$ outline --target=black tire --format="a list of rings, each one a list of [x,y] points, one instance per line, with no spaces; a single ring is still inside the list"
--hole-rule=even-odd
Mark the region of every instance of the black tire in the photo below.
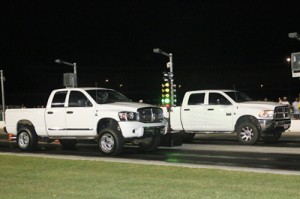
[[[280,132],[275,132],[272,134],[267,134],[263,136],[262,136],[264,143],[271,144],[269,143],[274,143],[278,142],[278,141],[280,138],[282,134],[281,130]]]
[[[142,151],[149,152],[156,150],[159,146],[161,142],[161,136],[154,136],[152,137],[151,137],[149,142],[145,143],[143,142],[139,144],[139,147]]]
[[[185,131],[182,135],[182,141],[187,143],[191,143],[193,140],[195,136],[195,133],[185,133]]]
[[[121,133],[116,130],[109,128],[107,128],[100,131],[97,143],[98,141],[98,146],[101,152],[105,155],[118,155],[122,151],[124,143],[124,140],[121,134]]]
[[[17,136],[17,144],[19,148],[23,151],[32,151],[35,149],[36,149],[38,142],[38,137],[35,132],[34,128],[31,126],[26,126],[28,127],[24,127],[20,129],[19,130]]]
[[[63,149],[74,149],[76,146],[78,142],[77,140],[69,139],[63,139],[59,140],[59,141]]]
[[[250,122],[244,122],[238,126],[237,130],[237,134],[239,142],[246,145],[250,145],[254,144],[258,141],[259,137],[259,131],[258,127],[254,124]]]

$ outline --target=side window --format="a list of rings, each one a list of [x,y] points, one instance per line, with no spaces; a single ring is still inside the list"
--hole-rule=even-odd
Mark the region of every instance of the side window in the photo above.
[[[231,105],[230,101],[222,95],[218,93],[210,93],[209,96],[209,105]]]
[[[64,107],[65,99],[66,99],[67,91],[62,91],[55,93],[55,94],[52,101],[51,106],[52,107]]]
[[[194,94],[191,94],[188,101],[188,105],[199,105],[204,104],[204,99],[205,93],[198,93]]]
[[[91,107],[92,105],[92,104],[88,99],[82,92],[78,91],[71,91],[69,98],[68,107]]]

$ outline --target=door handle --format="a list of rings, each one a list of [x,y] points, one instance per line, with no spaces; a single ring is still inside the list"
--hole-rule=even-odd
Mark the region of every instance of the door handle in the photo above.
[[[215,109],[211,108],[206,109],[209,111],[213,111]]]
[[[190,111],[190,109],[184,109],[184,111]]]
[[[73,111],[67,111],[67,114],[73,114]]]
[[[51,111],[46,112],[49,114],[53,114],[53,112]]]

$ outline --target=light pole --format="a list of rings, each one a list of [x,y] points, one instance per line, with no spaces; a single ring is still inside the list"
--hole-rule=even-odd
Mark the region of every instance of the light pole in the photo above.
[[[2,120],[5,121],[5,104],[4,89],[4,85],[5,77],[3,75],[3,70],[0,70],[1,85],[2,99]]]
[[[56,58],[55,63],[62,64],[66,65],[73,66],[74,70],[74,87],[77,87],[78,83],[77,85],[77,67],[76,63],[72,63],[68,62],[58,59],[57,60]]]
[[[173,83],[173,57],[172,53],[167,53],[160,49],[160,48],[157,48],[153,49],[153,51],[154,53],[161,54],[165,56],[169,57],[169,63],[167,63],[167,67],[170,68],[170,72],[168,76],[169,77],[170,87],[170,96],[171,98],[170,103],[170,107],[167,107],[168,114],[169,118],[168,119],[168,123],[167,132],[170,133],[171,131],[171,107],[172,107],[174,103],[173,101],[174,97]]]
[[[153,48],[153,52],[159,54],[161,54],[165,56],[169,57],[169,63],[167,63],[167,67],[170,68],[169,78],[170,82],[170,91],[171,89],[170,98],[171,96],[170,104],[171,108],[174,104],[174,95],[173,84],[174,86],[173,78],[174,74],[173,76],[173,55],[174,54],[165,52],[159,48],[155,48],[154,50]]]

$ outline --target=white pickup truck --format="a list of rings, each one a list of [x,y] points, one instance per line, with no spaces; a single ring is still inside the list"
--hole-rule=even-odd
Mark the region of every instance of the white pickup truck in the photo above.
[[[124,144],[132,144],[137,145],[142,149],[146,151],[154,150],[159,146],[162,135],[166,134],[165,124],[162,109],[158,107],[147,104],[131,102],[127,97],[111,89],[95,88],[67,88],[52,91],[49,97],[46,108],[7,109],[5,113],[6,120],[5,128],[6,132],[17,136],[17,143],[20,149],[26,151],[33,150],[37,145],[39,140],[50,142],[55,140],[59,140],[62,146],[68,148],[72,148],[76,145],[78,140],[96,140],[100,149],[103,154],[112,155],[119,154],[122,150]]]
[[[275,142],[280,138],[282,133],[290,127],[291,122],[289,108],[288,106],[271,102],[257,101],[253,101],[247,96],[244,93],[232,90],[202,90],[198,91],[194,91],[186,92],[181,107],[172,107],[169,113],[164,107],[164,117],[169,118],[170,116],[170,126],[172,131],[184,131],[187,139],[192,139],[196,133],[237,133],[238,140],[243,144],[253,144],[257,142],[261,136],[265,142]]]

